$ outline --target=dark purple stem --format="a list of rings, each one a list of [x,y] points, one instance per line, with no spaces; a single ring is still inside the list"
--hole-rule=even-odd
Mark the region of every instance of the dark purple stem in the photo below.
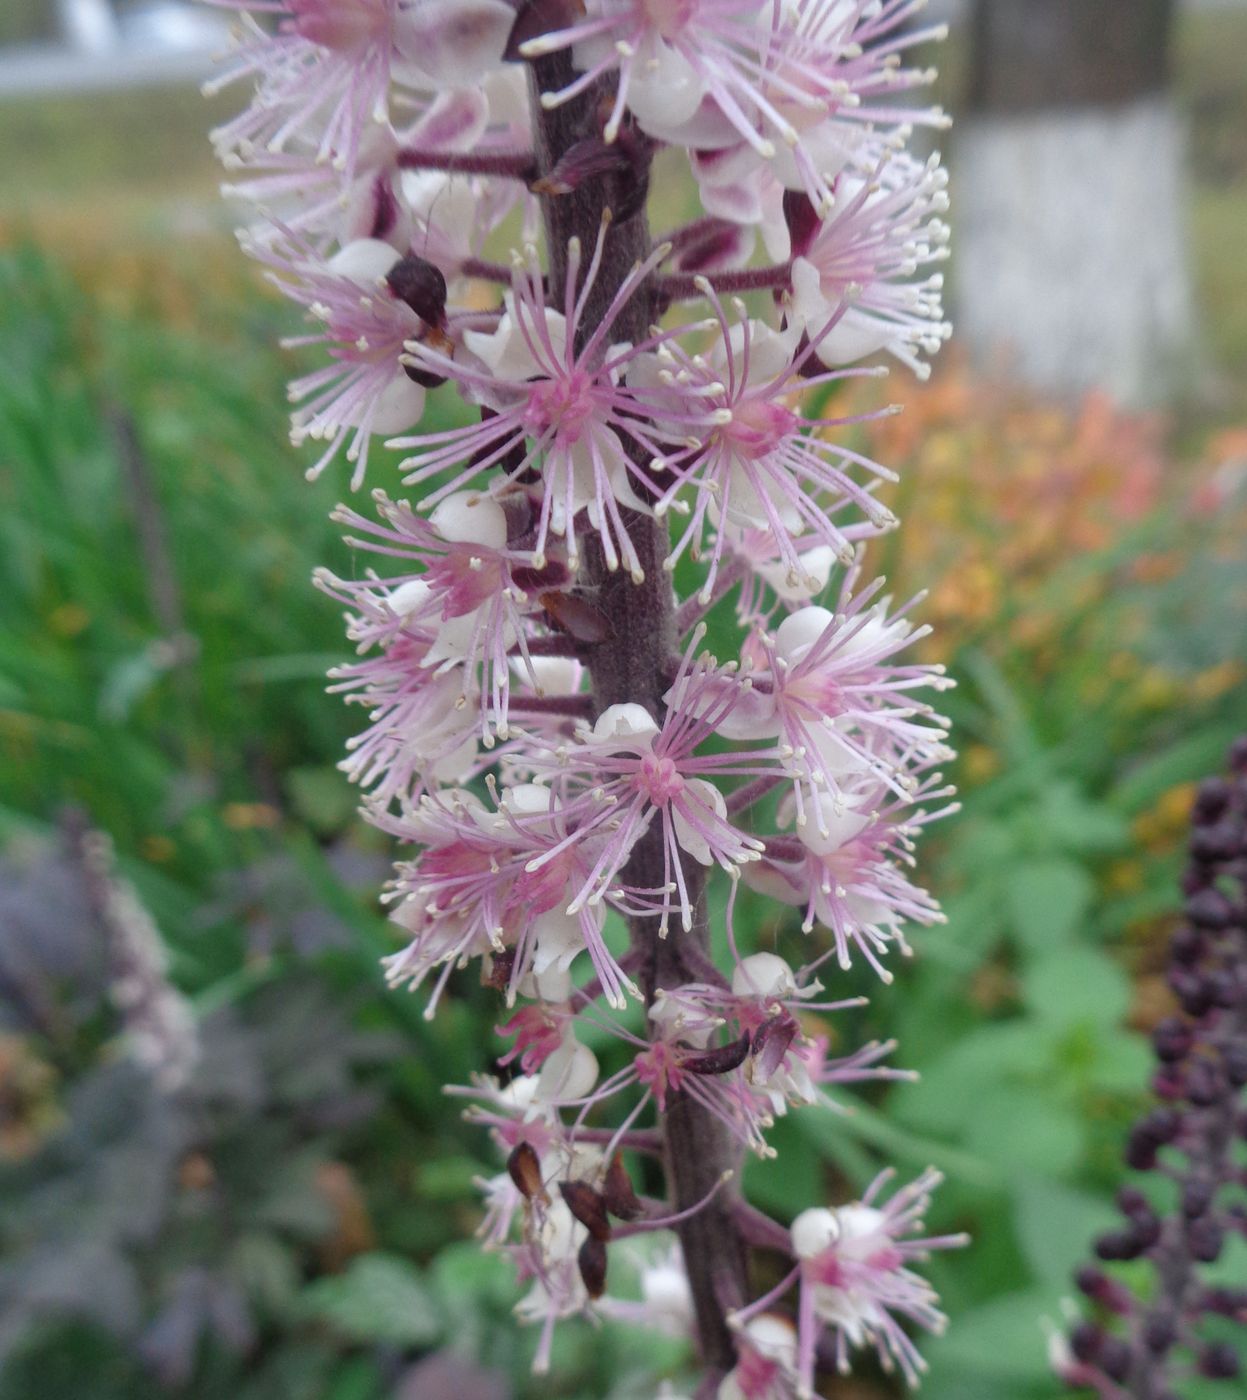
[[[583,659],[587,650],[585,645],[568,636],[560,635],[551,635],[542,637],[528,639],[526,645],[529,655],[536,657],[549,657],[561,659]]]
[[[740,1233],[751,1246],[777,1251],[788,1255],[792,1255],[792,1243],[789,1231],[758,1209],[742,1199],[736,1199],[732,1205],[732,1212]]]
[[[535,178],[537,171],[533,153],[520,151],[446,152],[408,148],[399,152],[396,161],[400,169],[424,169],[519,180],[529,182]]]
[[[729,815],[735,816],[766,796],[785,780],[782,775],[764,775],[738,788],[727,797],[727,809]]]
[[[705,274],[670,274],[656,278],[657,293],[663,300],[670,301],[697,299],[704,295],[702,284],[707,281],[719,296],[763,290],[784,290],[791,284],[792,263],[784,264]]]
[[[715,216],[705,216],[674,229],[658,240],[659,244],[665,243],[671,245],[672,255],[710,235],[724,226],[725,221]]]
[[[676,609],[675,626],[678,635],[683,636],[721,599],[744,577],[746,570],[738,561],[732,561],[719,569],[709,601],[702,602],[700,594],[695,594]]]
[[[660,1123],[672,1213],[707,1203],[677,1226],[694,1303],[699,1346],[708,1374],[721,1376],[735,1365],[735,1344],[726,1313],[744,1304],[748,1295],[746,1247],[731,1210],[738,1191],[734,1180],[711,1195],[726,1171],[739,1172],[741,1149],[724,1124],[696,1101],[679,1092],[669,1094]],[[586,535],[585,586],[613,630],[609,638],[586,650],[597,712],[617,702],[641,703],[661,721],[671,658],[678,644],[671,577],[661,565],[670,547],[664,522],[625,509],[624,520],[646,577],[636,585],[626,572],[608,569],[595,535]],[[675,926],[668,938],[659,938],[656,919],[637,917],[629,921],[633,948],[641,954],[637,975],[649,1002],[658,990],[711,976],[723,981],[709,958],[703,871],[691,861],[683,874],[698,913],[691,931]],[[597,86],[550,111],[541,110],[539,93],[566,88],[576,77],[567,53],[537,59],[531,70],[537,116],[535,144],[539,176],[550,173],[571,148],[595,132],[603,91]],[[550,285],[561,288],[566,276],[568,242],[574,235],[586,249],[595,245],[608,196],[620,181],[589,179],[564,196],[542,200],[548,242]],[[581,322],[581,339],[598,324],[627,274],[650,253],[649,229],[643,213],[628,218],[626,206],[607,231],[602,265]],[[653,889],[665,882],[660,824],[655,821],[637,844],[623,873],[624,883]],[[645,340],[658,306],[653,279],[626,306],[612,328],[611,340]]]
[[[651,1155],[661,1155],[663,1148],[662,1136],[657,1130],[645,1129],[636,1129],[626,1132],[621,1139],[613,1128],[582,1128],[577,1129],[575,1136],[577,1142],[600,1146],[615,1142],[621,1148]]]
[[[560,715],[572,718],[590,719],[593,715],[592,698],[582,694],[572,695],[536,696],[529,697],[512,695],[510,702],[511,711],[532,714]]]
[[[475,258],[466,258],[460,267],[463,275],[472,278],[500,283],[509,286],[512,280],[511,269],[505,265]]]

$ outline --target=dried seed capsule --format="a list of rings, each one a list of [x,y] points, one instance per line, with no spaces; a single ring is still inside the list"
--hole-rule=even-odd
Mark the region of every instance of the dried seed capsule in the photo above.
[[[611,1226],[607,1216],[605,1201],[600,1193],[584,1181],[561,1181],[559,1185],[559,1190],[572,1215],[588,1229],[592,1238],[603,1242],[609,1240],[611,1233]]]
[[[385,277],[392,294],[405,303],[429,326],[442,326],[445,320],[447,287],[444,275],[434,263],[414,255],[409,255],[396,262]]]
[[[605,1290],[607,1263],[607,1251],[604,1243],[590,1235],[582,1244],[578,1253],[578,1264],[581,1277],[589,1297],[595,1300],[601,1297]]]
[[[626,1222],[635,1219],[643,1212],[643,1206],[636,1194],[620,1153],[616,1152],[611,1161],[604,1185],[604,1199],[608,1213]]]
[[[537,1153],[529,1143],[521,1142],[513,1150],[507,1159],[507,1170],[516,1187],[527,1200],[537,1199],[548,1205],[549,1199],[542,1181],[540,1163]]]

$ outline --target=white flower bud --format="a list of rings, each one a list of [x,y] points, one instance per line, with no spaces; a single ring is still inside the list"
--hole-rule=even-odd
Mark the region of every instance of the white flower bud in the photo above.
[[[769,1000],[783,1000],[795,996],[797,990],[795,978],[788,964],[777,955],[765,951],[744,958],[734,971],[731,984],[733,994],[740,997],[763,997]]]
[[[507,525],[505,511],[494,499],[478,492],[464,491],[451,494],[437,506],[430,518],[430,524],[449,543],[478,544],[485,548],[500,550],[507,546]]]
[[[803,1260],[816,1257],[838,1242],[841,1236],[841,1228],[835,1211],[824,1208],[812,1208],[800,1213],[795,1219],[791,1227],[791,1236],[795,1253]]]

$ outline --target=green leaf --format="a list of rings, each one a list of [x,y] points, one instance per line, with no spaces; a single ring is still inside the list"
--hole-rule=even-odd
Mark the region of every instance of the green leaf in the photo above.
[[[1028,1263],[1038,1281],[1059,1288],[1068,1286],[1071,1270],[1086,1257],[1091,1240],[1114,1222],[1114,1213],[1107,1201],[1062,1183],[1041,1177],[1025,1175],[1016,1180],[1013,1193],[1015,1230]]]
[[[782,1218],[791,1218],[804,1204],[822,1199],[824,1185],[819,1153],[792,1116],[779,1118],[768,1134],[769,1145],[776,1150],[776,1157],[761,1160],[750,1156],[745,1167],[745,1195],[763,1209]]]
[[[961,1132],[975,1114],[978,1098],[1013,1082],[1022,1087],[1027,1076],[1042,1074],[1055,1049],[1047,1028],[1029,1019],[1017,1018],[1001,1023],[987,1025],[963,1037],[949,1051],[923,1070],[919,1082],[897,1085],[889,1099],[890,1117],[920,1130],[948,1136]]]
[[[1128,1010],[1131,996],[1129,982],[1124,972],[1104,954],[1092,948],[1075,946],[1065,950],[1058,956],[1035,961],[1023,974],[1022,984],[1025,1001],[1035,1014],[1049,1021],[1069,1026],[1082,1024],[1115,1027],[1122,1023]]]
[[[945,1335],[928,1343],[925,1349],[933,1371],[939,1373],[960,1366],[1018,1384],[1051,1377],[1047,1356],[1044,1319],[1055,1314],[1054,1298],[1040,1290],[1010,1294],[959,1316]],[[1004,1393],[1012,1396],[1016,1392],[1012,1388]]]
[[[241,1237],[230,1252],[229,1265],[231,1272],[250,1297],[271,1313],[278,1316],[285,1314],[298,1293],[300,1278],[293,1251],[271,1233],[252,1232]]]
[[[965,1141],[970,1149],[995,1162],[1007,1171],[1030,1171],[1059,1177],[1071,1174],[1082,1158],[1084,1147],[1084,1130],[1074,1114],[1032,1089],[1022,1090],[1001,1086],[977,1099],[968,1120]]]
[[[354,1357],[342,1365],[335,1375],[325,1400],[379,1400],[387,1390],[376,1362],[370,1357]]]
[[[1130,1033],[1122,1032],[1099,1036],[1095,1056],[1090,1065],[1089,1079],[1094,1088],[1111,1093],[1129,1096],[1137,1096],[1145,1092],[1154,1063],[1150,1047],[1144,1037]]]
[[[321,835],[334,835],[352,821],[358,801],[358,793],[335,766],[302,766],[288,771],[284,778],[295,814],[312,830]]]
[[[412,1263],[401,1257],[377,1252],[356,1257],[344,1275],[316,1280],[303,1291],[302,1306],[307,1316],[327,1322],[353,1341],[384,1341],[401,1346],[428,1346],[441,1335],[443,1324],[433,1297],[425,1285],[421,1273]]]
[[[1160,754],[1138,763],[1113,791],[1110,798],[1114,808],[1131,817],[1146,809],[1177,784],[1200,778],[1219,768],[1230,736],[1223,729],[1204,729],[1178,742]]]
[[[430,1266],[432,1286],[449,1311],[457,1317],[464,1311],[483,1307],[510,1308],[515,1299],[517,1290],[513,1271],[500,1268],[497,1254],[485,1253],[476,1241],[464,1241],[451,1244],[440,1250]]]
[[[1054,945],[1066,943],[1077,934],[1084,924],[1094,890],[1092,879],[1081,866],[1067,859],[1053,858],[1032,861],[1010,868],[1002,882],[1011,925],[1021,942],[1033,953],[1042,954]]]
[[[953,1180],[985,1190],[996,1190],[1001,1184],[998,1174],[990,1163],[959,1150],[936,1138],[908,1131],[894,1122],[890,1114],[877,1111],[841,1093],[848,1113],[836,1113],[811,1107],[800,1111],[795,1120],[857,1186],[865,1186],[877,1170],[877,1157],[867,1154],[859,1144],[864,1144],[883,1153],[887,1160],[919,1169],[934,1165]]]
[[[431,1202],[458,1201],[471,1197],[473,1193],[472,1182],[482,1174],[482,1165],[477,1159],[458,1155],[447,1157],[435,1157],[419,1165],[419,1194],[421,1199]]]
[[[1073,782],[1061,780],[1051,784],[1041,796],[1039,814],[1047,835],[1061,847],[1075,853],[1110,852],[1121,849],[1129,841],[1129,827],[1122,815],[1100,802],[1089,800]]]

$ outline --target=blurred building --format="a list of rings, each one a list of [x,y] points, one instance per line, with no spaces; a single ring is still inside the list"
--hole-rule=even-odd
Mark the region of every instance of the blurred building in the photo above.
[[[0,97],[35,92],[66,92],[108,87],[125,87],[204,77],[210,69],[214,55],[225,49],[230,15],[187,0],[4,0],[0,10]]]
[[[1184,132],[1169,92],[1169,55],[1175,0],[970,0],[960,8],[969,54],[966,110],[958,122],[954,167],[958,216],[956,309],[959,332],[979,361],[1045,391],[1068,395],[1103,387],[1126,405],[1161,402],[1191,381],[1196,329],[1185,236]]]

